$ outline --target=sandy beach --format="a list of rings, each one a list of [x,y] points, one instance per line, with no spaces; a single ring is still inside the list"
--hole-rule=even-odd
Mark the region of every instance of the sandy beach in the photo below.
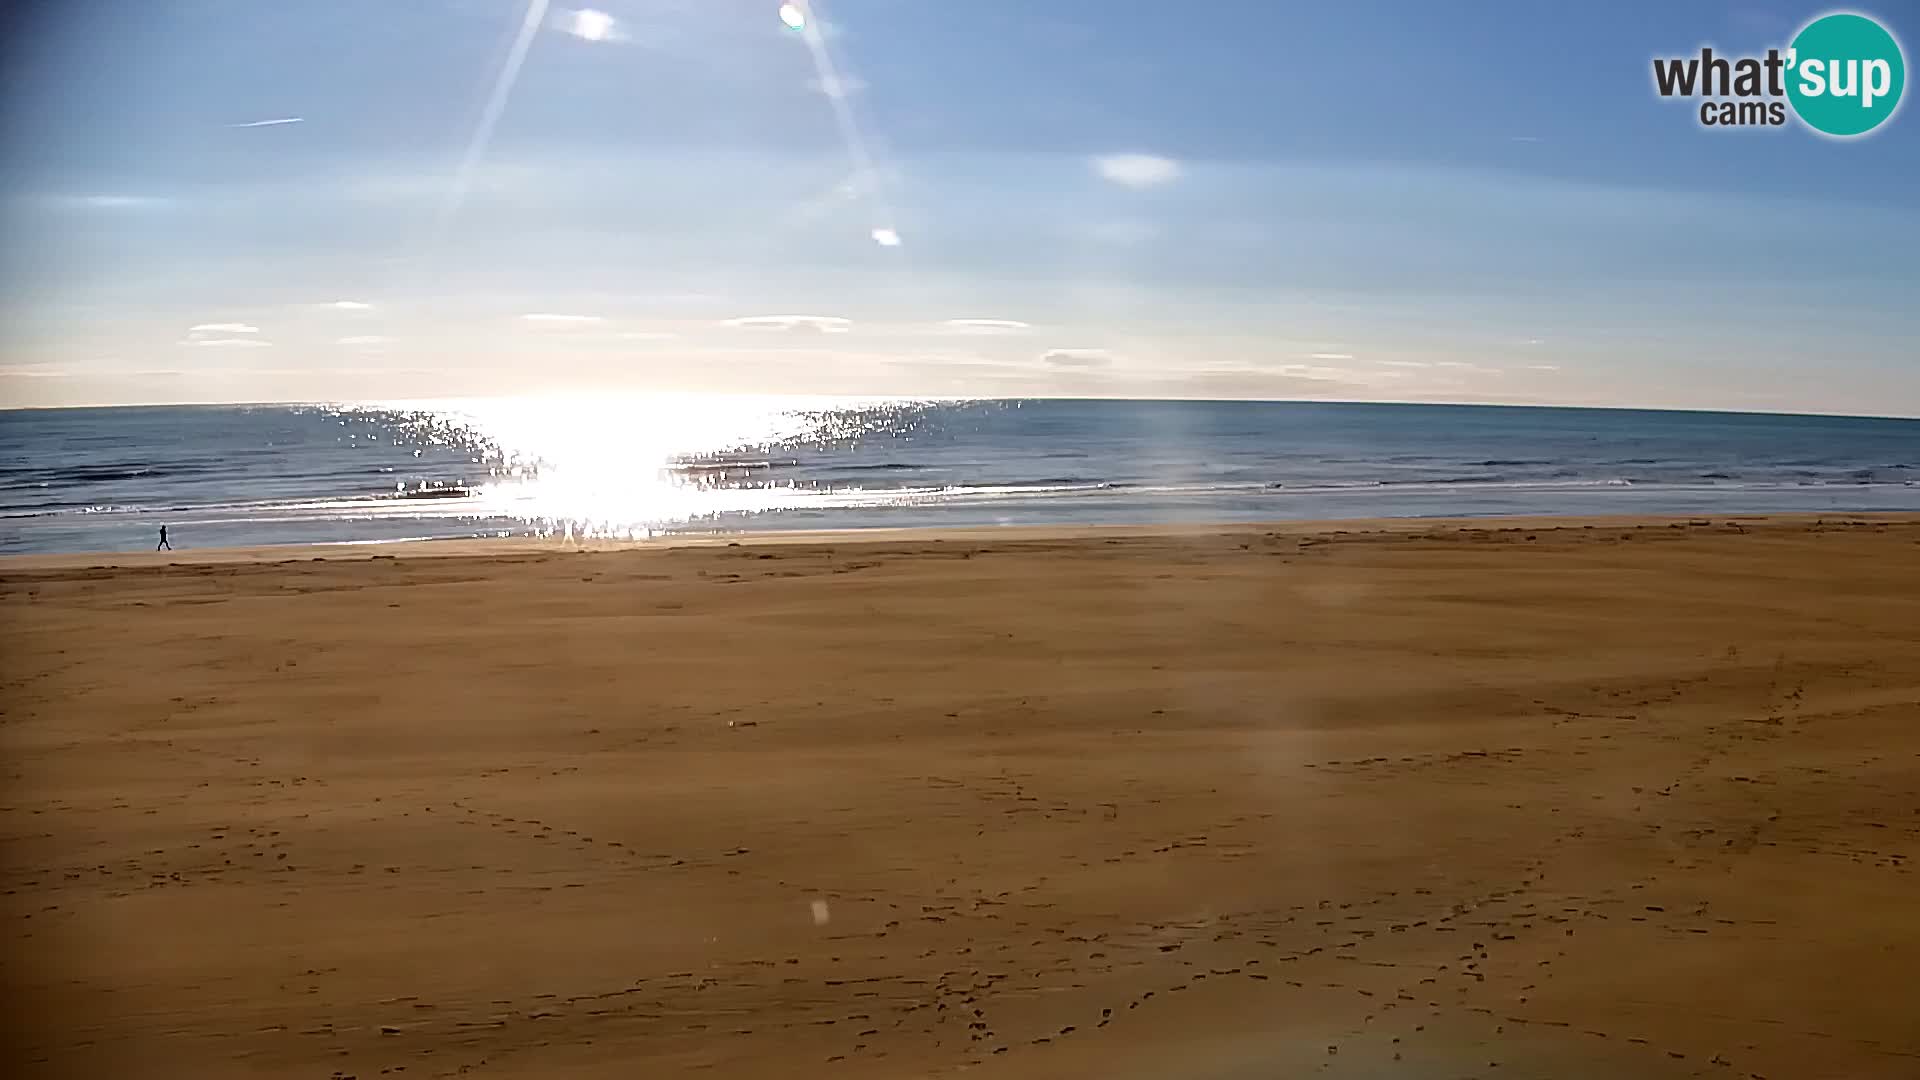
[[[581,551],[543,544],[377,547],[27,559],[0,562],[5,1075],[24,1077],[726,1076],[1251,1077],[1913,1077],[1920,1074],[1920,619],[1920,519],[1840,517],[1680,521],[1529,521],[778,538]]]

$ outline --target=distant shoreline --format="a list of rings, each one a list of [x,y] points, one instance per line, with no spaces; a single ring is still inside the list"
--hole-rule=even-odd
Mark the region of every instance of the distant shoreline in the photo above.
[[[54,569],[213,565],[235,563],[273,564],[312,561],[367,561],[377,558],[475,558],[576,553],[587,554],[683,547],[848,546],[941,542],[1055,542],[1094,539],[1148,539],[1250,536],[1320,537],[1341,535],[1351,539],[1429,533],[1654,529],[1659,528],[1730,529],[1792,532],[1815,526],[1920,524],[1920,511],[1665,515],[1530,515],[1434,518],[1370,518],[1217,523],[1092,525],[1011,525],[991,527],[873,527],[837,529],[664,534],[644,539],[567,541],[558,537],[457,538],[247,546],[151,552],[85,552],[0,555],[0,573]]]
[[[662,397],[788,397],[826,401],[963,404],[1031,402],[1244,405],[1266,405],[1422,407],[1791,418],[1872,420],[1920,422],[1920,414],[1904,415],[1860,412],[1748,409],[1702,406],[1575,404],[1571,403],[1305,398],[993,396],[812,394],[773,392],[761,396],[719,391],[639,391],[612,391],[609,396],[642,399]],[[466,402],[553,398],[559,400],[599,393],[592,391],[573,391],[551,395],[500,394],[423,398],[293,401],[202,401],[0,406],[0,418],[8,414],[118,410],[273,408],[401,408],[439,406],[449,401]]]

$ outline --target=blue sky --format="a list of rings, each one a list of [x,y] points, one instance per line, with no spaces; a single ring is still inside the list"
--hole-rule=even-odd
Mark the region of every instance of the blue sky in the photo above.
[[[1639,405],[1920,414],[1919,126],[1911,107],[1867,139],[1828,141],[1804,129],[1703,130],[1691,104],[1654,97],[1650,57],[1780,46],[1824,6],[1744,0],[1722,4],[1361,3],[816,0],[800,34],[765,0],[588,0],[590,7],[522,0],[157,0],[153,4],[48,4],[13,26],[0,117],[5,246],[0,405],[387,398],[591,389],[957,395],[1211,396]],[[1920,9],[1865,6],[1913,49]]]

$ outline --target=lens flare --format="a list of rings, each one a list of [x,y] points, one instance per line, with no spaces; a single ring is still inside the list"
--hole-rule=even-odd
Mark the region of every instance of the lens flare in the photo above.
[[[789,3],[782,7],[782,17],[789,27],[801,32],[801,38],[811,54],[816,70],[815,85],[825,92],[850,159],[855,185],[866,191],[874,216],[880,221],[869,232],[870,238],[881,247],[898,247],[902,243],[899,234],[889,223],[896,219],[883,195],[877,189],[879,176],[853,112],[847,91],[853,83],[839,73],[820,26],[807,23],[807,10],[799,4]]]
[[[609,40],[614,36],[615,21],[612,16],[604,12],[592,9],[582,9],[573,13],[569,27],[569,33],[584,40],[597,42]]]
[[[528,0],[523,19],[500,73],[486,101],[478,124],[465,149],[449,192],[440,209],[434,237],[436,245],[459,210],[472,184],[474,175],[487,150],[494,130],[511,94],[534,38],[547,16],[550,0]]]

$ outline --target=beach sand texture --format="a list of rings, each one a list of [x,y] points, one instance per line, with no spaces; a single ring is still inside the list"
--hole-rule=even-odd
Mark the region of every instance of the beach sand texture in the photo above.
[[[1123,1077],[1920,1077],[1920,521],[1888,520],[1448,525],[833,538],[575,552],[555,548],[278,551],[203,563],[196,554],[22,561],[0,566],[5,785],[0,792],[8,1077],[850,1076]]]

